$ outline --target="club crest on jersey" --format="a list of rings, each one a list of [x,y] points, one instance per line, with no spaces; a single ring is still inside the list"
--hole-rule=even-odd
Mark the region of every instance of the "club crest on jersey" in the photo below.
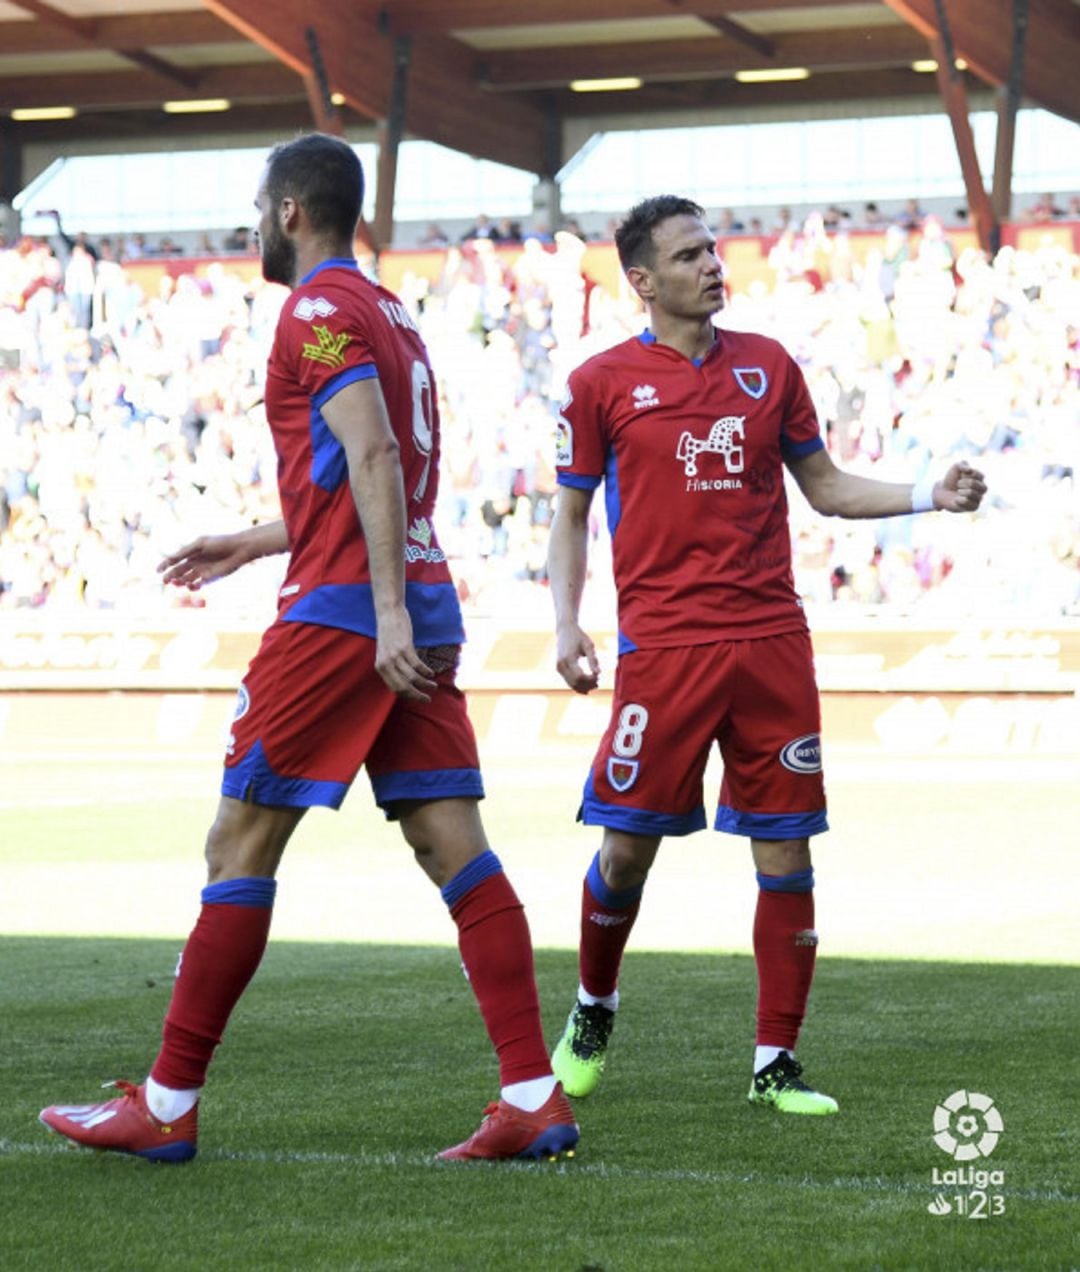
[[[733,368],[733,374],[740,388],[755,400],[760,400],[766,393],[768,386],[767,375],[762,367],[746,367],[744,368]]]
[[[325,319],[337,311],[337,307],[323,297],[310,298],[305,296],[298,301],[293,311],[293,316],[309,322],[316,317]]]
[[[784,746],[779,754],[780,763],[789,771],[799,774],[809,774],[821,772],[822,766],[822,756],[820,736],[816,732],[796,738]]]
[[[646,384],[635,386],[632,392],[635,409],[659,405],[656,387]]]
[[[344,350],[351,338],[348,333],[334,333],[328,327],[312,325],[312,331],[316,338],[317,343],[303,343],[301,357],[316,362],[335,368],[343,367],[345,363]]]
[[[639,762],[635,760],[629,760],[610,756],[607,761],[607,777],[610,785],[617,792],[622,793],[630,789],[636,780],[639,770]]]

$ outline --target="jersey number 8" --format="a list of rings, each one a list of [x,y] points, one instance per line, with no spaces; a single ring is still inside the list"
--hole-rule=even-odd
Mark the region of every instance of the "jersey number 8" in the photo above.
[[[632,758],[637,756],[641,749],[644,731],[648,723],[649,713],[643,705],[629,702],[622,710],[619,716],[612,744],[612,748],[615,754],[622,758]]]

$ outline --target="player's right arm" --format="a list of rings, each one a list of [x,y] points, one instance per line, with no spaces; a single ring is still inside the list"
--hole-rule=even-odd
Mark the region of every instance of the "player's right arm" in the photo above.
[[[549,541],[548,571],[556,618],[557,669],[570,688],[579,693],[586,694],[597,687],[599,679],[599,664],[593,642],[580,626],[578,617],[587,574],[588,520],[593,490],[560,484]]]
[[[164,557],[157,567],[164,583],[185,587],[195,592],[204,585],[229,575],[244,565],[259,558],[287,551],[289,546],[284,521],[280,519],[227,534],[200,537]]]

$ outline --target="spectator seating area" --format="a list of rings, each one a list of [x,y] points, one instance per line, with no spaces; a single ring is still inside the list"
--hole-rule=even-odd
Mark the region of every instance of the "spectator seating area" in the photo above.
[[[805,371],[833,456],[854,470],[905,481],[964,457],[986,470],[992,494],[978,516],[860,523],[821,519],[791,490],[796,584],[810,606],[946,616],[1080,614],[1080,262],[1072,223],[1016,229],[992,261],[975,248],[969,232],[946,233],[932,217],[914,231],[895,224],[869,236],[830,228],[814,214],[776,234],[722,239],[732,294],[721,325],[761,330],[782,341]],[[23,240],[0,251],[0,610],[110,611],[142,618],[178,606],[202,606],[229,620],[267,618],[281,563],[264,561],[196,596],[163,590],[155,568],[162,553],[195,536],[276,515],[275,463],[261,406],[265,359],[285,289],[263,283],[254,257],[120,263],[107,248],[86,262],[41,240]],[[622,282],[611,246],[563,232],[506,247],[485,239],[382,257],[378,269],[415,314],[439,374],[443,437],[440,532],[468,611],[549,620],[545,549],[555,495],[553,424],[569,371],[588,355],[641,329],[641,310]],[[591,608],[610,605],[602,500],[596,500]]]

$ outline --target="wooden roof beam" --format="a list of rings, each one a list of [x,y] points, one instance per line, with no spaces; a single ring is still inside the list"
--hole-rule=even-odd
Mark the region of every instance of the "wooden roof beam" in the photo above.
[[[176,13],[151,13],[132,15],[110,15],[97,18],[92,22],[76,19],[64,23],[11,21],[1,24],[4,55],[71,52],[93,46],[111,49],[148,49],[185,46],[242,43],[245,37],[214,15],[204,11]]]
[[[1080,7],[1068,0],[1029,0],[1024,95],[1030,101],[1080,124]],[[1008,82],[1012,54],[1013,27],[1010,17],[1011,6],[1000,0],[949,0],[948,14],[956,54],[966,60],[977,76],[997,88]],[[929,40],[939,36],[935,0],[884,0],[889,6]]]
[[[371,3],[349,7],[340,0],[328,0],[319,8],[315,30],[322,63],[317,67],[308,33],[309,25],[298,18],[291,0],[204,0],[208,8],[229,25],[301,76],[306,84],[322,79],[322,89],[342,94],[353,109],[372,121],[384,117],[392,80],[390,46]],[[352,67],[366,52],[366,75],[354,75]]]
[[[82,46],[98,42],[96,25],[93,21],[76,17],[41,0],[9,0],[12,6],[37,17],[47,28],[62,30],[79,40]]]
[[[195,89],[200,83],[201,78],[199,74],[177,66],[163,58],[144,49],[114,49],[120,57],[152,73],[170,80],[188,89]]]
[[[762,56],[769,58],[776,58],[776,48],[772,42],[741,24],[721,15],[708,16],[701,14],[695,14],[705,23],[737,43],[741,44]]]
[[[198,80],[198,76],[169,62],[165,59],[140,47],[116,46],[104,43],[97,22],[76,17],[39,0],[9,0],[14,6],[38,18],[50,35],[60,31],[76,41],[76,47],[94,46],[107,48],[132,64],[188,88],[194,88]],[[55,42],[46,50],[55,51]],[[10,51],[5,41],[4,52]]]
[[[999,243],[999,228],[981,175],[968,108],[966,93],[960,73],[955,66],[950,35],[947,30],[931,39],[931,48],[938,67],[936,74],[940,92],[950,120],[968,202],[980,247],[987,252],[995,252]]]
[[[413,41],[409,90],[404,127],[409,134],[435,141],[461,151],[540,173],[545,162],[543,109],[526,98],[506,100],[496,112],[474,80],[475,59],[465,45],[447,37],[426,35]],[[385,121],[391,110],[394,79],[394,39],[372,3],[359,4],[348,0],[323,0],[317,11],[318,31],[330,84],[362,117]],[[204,0],[205,6],[303,76],[311,72],[311,58],[293,0]]]

